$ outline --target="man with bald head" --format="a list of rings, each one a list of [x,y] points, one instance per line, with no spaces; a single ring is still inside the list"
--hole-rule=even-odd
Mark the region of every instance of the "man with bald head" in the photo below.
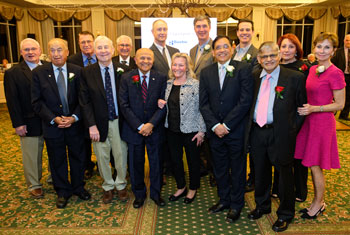
[[[5,71],[4,81],[4,85],[7,104],[13,127],[16,133],[20,138],[22,154],[24,174],[27,186],[31,196],[34,198],[42,198],[44,194],[42,189],[42,185],[40,182],[42,175],[42,159],[43,141],[41,123],[40,117],[35,114],[31,104],[30,85],[32,78],[32,70],[43,63],[38,59],[42,51],[39,44],[35,39],[27,38],[20,42],[20,52],[24,60],[17,65],[8,70]]]
[[[66,40],[55,38],[49,41],[48,46],[49,55],[51,62],[43,65],[33,70],[33,76],[31,88],[32,103],[34,111],[40,116],[42,120],[43,134],[47,148],[53,183],[55,189],[58,196],[56,203],[57,208],[62,208],[66,207],[68,200],[73,194],[78,196],[82,200],[87,200],[92,197],[84,188],[83,173],[84,175],[84,162],[85,154],[83,132],[81,121],[80,107],[78,102],[79,82],[81,74],[81,68],[73,64],[66,63],[67,57],[69,53]],[[70,170],[70,182],[68,175],[67,147]]]
[[[135,200],[133,203],[134,208],[140,208],[144,203],[146,196],[146,188],[144,180],[145,147],[147,147],[147,152],[150,168],[150,198],[159,206],[164,206],[166,202],[160,197],[161,183],[161,170],[160,151],[162,139],[164,135],[163,130],[163,120],[167,110],[158,108],[158,99],[164,99],[166,84],[166,77],[165,75],[151,69],[154,61],[154,55],[151,49],[141,48],[136,52],[135,61],[138,68],[122,75],[120,86],[119,99],[121,112],[124,116],[126,121],[122,128],[122,139],[128,143],[129,165],[132,190],[135,196]]]
[[[97,158],[98,167],[101,176],[104,180],[102,187],[104,191],[102,199],[103,203],[107,204],[112,202],[114,190],[116,189],[120,200],[125,201],[128,199],[126,174],[127,156],[127,146],[125,142],[121,140],[120,133],[123,121],[123,116],[121,115],[118,96],[119,90],[120,79],[122,72],[125,68],[112,62],[112,56],[114,52],[113,42],[106,36],[98,36],[94,43],[95,52],[99,63],[84,68],[81,83],[80,102],[86,126],[89,128],[89,133],[90,137],[93,142],[93,148]],[[114,180],[109,163],[111,155],[109,154],[112,150],[117,175]]]
[[[131,57],[130,55],[133,47],[132,40],[129,36],[125,35],[122,35],[118,37],[116,41],[117,45],[117,49],[118,55],[112,58],[113,63],[115,63],[119,66],[120,65],[126,66],[127,69],[130,70],[137,68],[136,64],[135,63],[134,57]]]

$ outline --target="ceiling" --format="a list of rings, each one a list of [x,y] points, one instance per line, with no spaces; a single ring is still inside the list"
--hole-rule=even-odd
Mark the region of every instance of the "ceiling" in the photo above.
[[[136,6],[138,5],[149,6],[151,3],[157,5],[157,1],[158,2],[167,0],[14,0],[0,0],[0,2],[6,3],[23,7],[28,8],[55,7],[104,7],[111,6],[115,7],[128,5],[132,5]],[[247,5],[254,6],[263,6],[263,7],[276,5],[281,6],[303,6],[304,4],[310,6],[324,6],[344,4],[350,1],[346,0],[263,0],[245,0],[243,5],[241,0],[210,0],[210,5],[222,5],[226,4],[230,5],[243,6]],[[180,1],[185,1],[183,0],[177,0]]]

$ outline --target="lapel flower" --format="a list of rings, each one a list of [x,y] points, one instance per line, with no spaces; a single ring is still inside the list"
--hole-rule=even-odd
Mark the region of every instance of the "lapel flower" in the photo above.
[[[299,71],[303,72],[307,70],[308,68],[309,67],[305,64],[303,64],[299,69]]]
[[[75,74],[73,73],[69,73],[68,80],[70,82],[72,82],[74,80],[75,76]]]
[[[117,68],[117,72],[119,75],[123,75],[121,74],[124,73],[124,69],[119,67]]]
[[[283,97],[284,99],[283,94],[285,87],[281,86],[276,86],[275,89],[276,94],[279,99],[283,99]]]
[[[235,66],[230,65],[229,64],[226,68],[227,73],[225,74],[227,74],[231,77],[233,77],[233,72],[235,68],[233,67]]]
[[[316,69],[316,75],[319,76],[321,76],[319,75],[325,71],[325,66],[321,65],[322,66],[318,66]]]
[[[138,87],[139,83],[140,83],[140,79],[139,75],[134,75],[133,77],[132,75],[132,80],[134,84]]]
[[[242,61],[245,61],[250,62],[251,56],[251,54],[247,53],[242,59]]]
[[[208,43],[206,46],[205,44],[204,50],[205,52],[209,52],[209,51],[211,47]]]

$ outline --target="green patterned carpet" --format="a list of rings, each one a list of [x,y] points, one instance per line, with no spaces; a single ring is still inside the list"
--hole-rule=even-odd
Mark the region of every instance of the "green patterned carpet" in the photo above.
[[[209,186],[207,177],[202,178],[201,186],[196,199],[191,205],[185,205],[181,200],[167,204],[164,208],[157,208],[152,201],[148,200],[142,209],[137,210],[132,207],[132,199],[123,204],[115,198],[112,204],[104,205],[101,200],[102,192],[101,186],[102,182],[101,178],[95,174],[93,178],[87,182],[86,188],[92,193],[92,200],[85,202],[74,196],[69,200],[68,206],[64,209],[56,209],[55,204],[56,196],[52,186],[46,182],[47,176],[47,154],[44,155],[43,180],[45,198],[36,200],[32,199],[27,192],[23,172],[19,140],[11,126],[8,113],[4,106],[0,104],[0,222],[0,234],[172,234],[276,234],[270,229],[276,218],[275,212],[278,205],[278,200],[273,200],[273,213],[255,221],[247,220],[247,214],[254,206],[254,193],[246,193],[246,204],[238,221],[232,224],[225,222],[225,213],[220,213],[213,215],[207,214],[207,209],[217,201],[216,189]],[[350,131],[337,131],[342,169],[338,170],[326,171],[326,200],[327,208],[324,214],[314,221],[303,220],[298,213],[289,229],[282,234],[350,234],[350,209],[349,200],[350,170],[349,147]],[[162,193],[165,200],[176,188],[173,177],[169,177]],[[296,210],[306,207],[314,195],[310,193],[306,202],[297,205]],[[311,177],[309,177],[309,191],[312,192]]]

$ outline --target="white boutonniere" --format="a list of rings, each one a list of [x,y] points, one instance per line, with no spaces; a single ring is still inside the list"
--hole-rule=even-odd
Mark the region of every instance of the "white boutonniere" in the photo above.
[[[117,68],[117,72],[120,76],[123,72],[124,74],[124,69],[119,67]]]
[[[321,76],[319,75],[325,71],[325,66],[321,65],[322,66],[318,66],[316,69],[316,75],[319,76]]]
[[[229,65],[226,67],[227,75],[228,73],[230,77],[233,77],[233,72],[235,68],[233,67],[235,66]]]
[[[206,46],[205,44],[204,51],[207,52],[210,50],[211,47],[208,43]]]
[[[68,81],[71,82],[74,80],[75,76],[75,74],[73,73],[69,73],[68,77]]]
[[[249,62],[251,58],[251,54],[246,54],[242,59],[242,61],[246,61]]]

